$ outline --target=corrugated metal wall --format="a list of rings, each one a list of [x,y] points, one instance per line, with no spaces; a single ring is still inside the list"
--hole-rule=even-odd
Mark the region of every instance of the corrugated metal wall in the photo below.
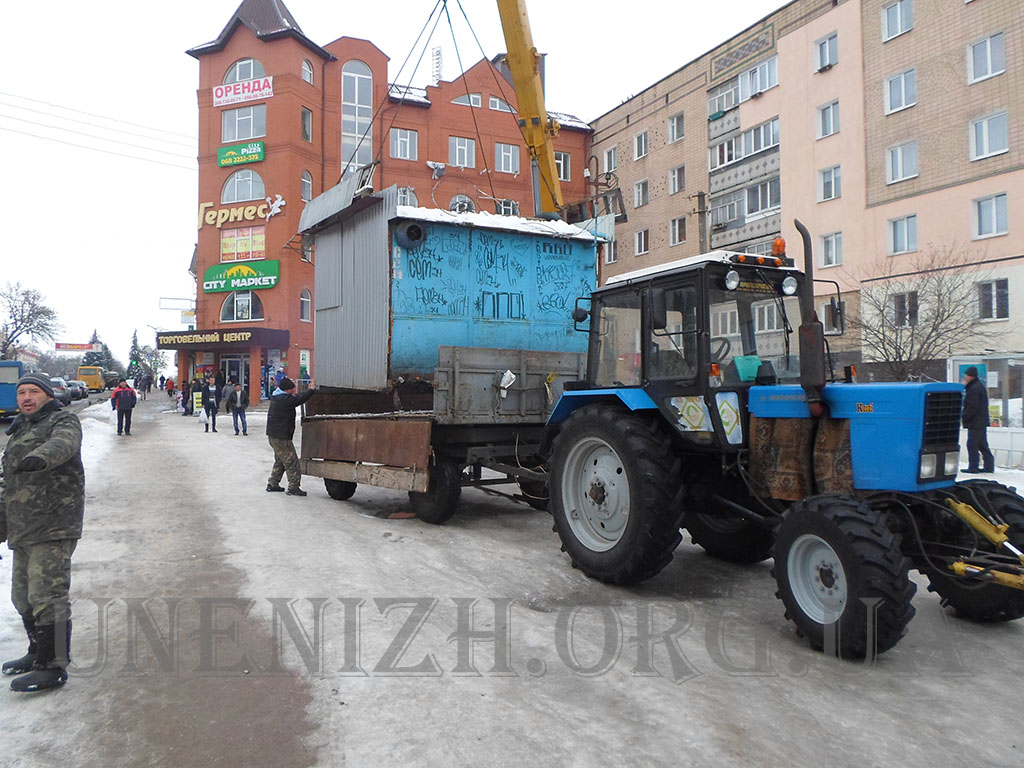
[[[316,358],[315,377],[318,384],[336,387],[382,390],[387,385],[387,357],[389,341],[390,285],[390,258],[388,248],[388,221],[394,216],[397,203],[395,191],[391,189],[378,194],[384,201],[316,234],[315,310],[316,314]]]

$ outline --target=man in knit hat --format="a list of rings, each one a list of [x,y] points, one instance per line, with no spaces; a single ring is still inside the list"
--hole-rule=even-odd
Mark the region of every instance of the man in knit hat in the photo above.
[[[295,428],[295,409],[315,395],[315,384],[311,379],[309,389],[297,396],[295,382],[284,376],[271,396],[267,419],[267,433],[269,442],[274,451],[275,459],[266,490],[271,493],[286,490],[280,486],[281,477],[287,472],[288,482],[287,495],[306,496],[306,492],[300,489],[301,474],[298,458],[292,441]]]
[[[989,420],[989,401],[986,386],[979,380],[977,367],[971,366],[964,371],[965,391],[962,410],[962,423],[968,434],[967,442],[968,467],[964,473],[992,473],[994,469],[994,457],[988,446],[987,437],[987,428]],[[979,453],[983,463],[979,469]]]
[[[66,682],[71,632],[71,608],[69,598],[72,556],[82,532],[84,505],[84,472],[81,456],[82,429],[78,416],[61,408],[48,377],[27,373],[17,384],[18,415],[7,430],[9,437],[2,463],[4,486],[0,502],[0,542],[6,540],[13,553],[12,599],[28,634],[29,646],[26,656],[2,664],[4,675],[20,675],[11,682],[11,690],[22,692],[35,691],[61,686]]]

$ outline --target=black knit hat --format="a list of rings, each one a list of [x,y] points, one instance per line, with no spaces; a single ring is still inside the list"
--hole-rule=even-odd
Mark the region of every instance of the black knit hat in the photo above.
[[[54,392],[53,385],[48,377],[37,373],[27,373],[18,381],[17,388],[25,384],[30,384],[35,386],[44,391],[49,397],[54,398]]]
[[[965,370],[964,375],[976,378],[978,377],[978,369],[974,366],[970,366]]]
[[[287,391],[295,387],[294,382],[290,379],[284,376],[279,383],[279,388],[283,391]]]

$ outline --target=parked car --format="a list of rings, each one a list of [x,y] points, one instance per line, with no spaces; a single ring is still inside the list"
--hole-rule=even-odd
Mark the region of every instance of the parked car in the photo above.
[[[72,395],[73,399],[84,399],[88,397],[89,392],[89,388],[86,382],[81,380],[69,380],[68,382]]]
[[[72,399],[72,395],[66,380],[60,377],[54,377],[50,379],[53,386],[54,392],[54,398],[58,400],[65,405],[70,405]]]

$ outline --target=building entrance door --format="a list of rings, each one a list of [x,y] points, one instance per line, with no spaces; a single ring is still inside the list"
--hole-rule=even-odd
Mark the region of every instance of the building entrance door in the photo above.
[[[225,378],[225,382],[229,382],[233,379],[242,385],[243,389],[248,390],[249,354],[243,355],[222,355],[220,359],[220,366]]]

